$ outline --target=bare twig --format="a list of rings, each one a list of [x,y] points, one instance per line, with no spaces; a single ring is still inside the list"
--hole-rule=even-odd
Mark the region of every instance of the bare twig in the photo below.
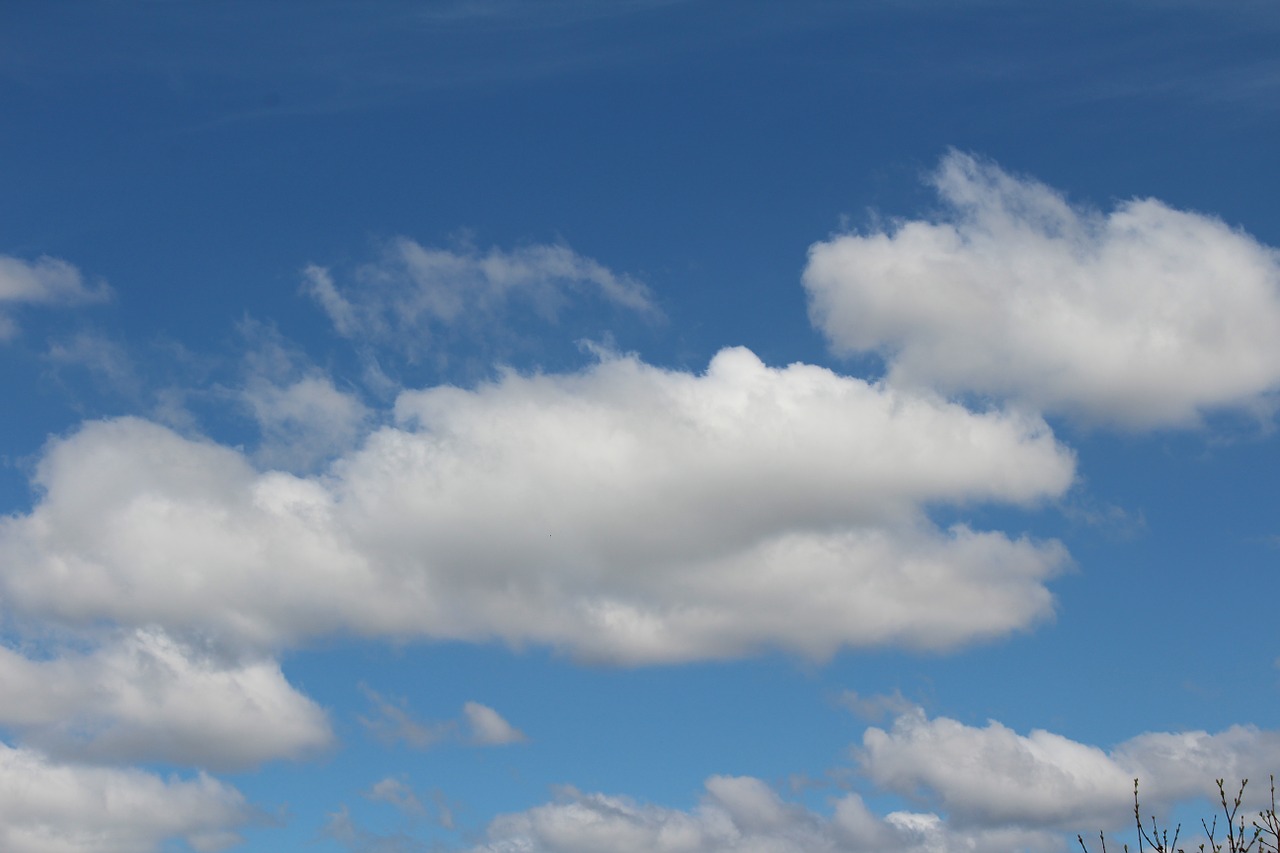
[[[1244,816],[1240,815],[1248,779],[1242,779],[1235,795],[1228,799],[1223,778],[1215,780],[1219,791],[1219,803],[1226,825],[1226,837],[1220,842],[1217,837],[1219,817],[1213,816],[1212,821],[1200,820],[1208,841],[1208,848],[1203,842],[1199,846],[1200,853],[1253,853],[1280,853],[1280,816],[1277,812],[1276,784],[1274,774],[1271,778],[1270,806],[1260,811],[1250,827],[1246,827]],[[1145,853],[1148,847],[1152,853],[1185,853],[1178,845],[1181,832],[1181,824],[1176,825],[1171,838],[1168,828],[1161,829],[1155,817],[1150,815],[1144,825],[1139,798],[1138,779],[1134,779],[1134,814],[1138,838],[1138,853]],[[1107,853],[1105,834],[1099,831],[1099,842],[1103,853]],[[1083,853],[1090,853],[1082,835],[1076,836]],[[1125,844],[1124,853],[1130,850]]]

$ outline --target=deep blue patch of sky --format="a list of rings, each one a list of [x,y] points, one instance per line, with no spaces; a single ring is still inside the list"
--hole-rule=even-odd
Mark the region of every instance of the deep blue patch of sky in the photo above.
[[[558,242],[648,284],[664,317],[649,320],[597,305],[568,309],[555,326],[520,316],[498,336],[452,336],[445,360],[380,353],[388,373],[406,387],[490,380],[498,360],[521,370],[569,371],[594,360],[579,341],[603,342],[662,366],[700,371],[721,346],[748,345],[770,366],[803,361],[873,378],[884,369],[879,357],[835,358],[810,322],[800,281],[809,245],[838,231],[931,214],[939,202],[922,180],[950,148],[975,152],[1100,210],[1136,196],[1209,213],[1280,246],[1275,140],[1280,137],[1280,14],[1271,3],[1103,3],[565,2],[545,3],[7,3],[0,16],[0,255],[65,258],[114,289],[112,302],[69,310],[16,307],[21,334],[0,347],[0,510],[29,510],[31,467],[45,440],[94,417],[151,412],[176,388],[200,430],[229,445],[255,443],[252,421],[223,393],[242,377],[246,338],[272,337],[356,389],[368,354],[337,335],[316,303],[302,294],[303,267],[314,262],[348,278],[400,235],[430,246],[512,247]],[[1079,457],[1080,484],[1059,506],[936,508],[936,518],[1063,539],[1077,567],[1055,582],[1055,621],[956,653],[846,652],[820,664],[772,654],[757,660],[634,670],[584,667],[541,649],[332,641],[285,656],[289,679],[331,711],[342,745],[311,767],[284,763],[228,777],[256,802],[288,805],[287,827],[253,829],[247,850],[322,849],[318,826],[344,801],[365,825],[427,838],[438,831],[408,824],[360,795],[377,779],[396,775],[457,805],[459,827],[478,832],[493,814],[537,805],[555,782],[688,808],[708,774],[752,774],[773,782],[839,765],[864,725],[839,707],[839,692],[903,693],[929,710],[978,726],[993,717],[1021,732],[1040,726],[1104,747],[1146,730],[1275,725],[1275,635],[1264,605],[1276,599],[1277,442],[1266,428],[1226,419],[1201,432],[1128,436],[1050,418]],[[476,756],[456,743],[412,755],[380,746],[358,720],[371,712],[360,682],[429,719],[455,718],[464,699],[490,703],[532,736],[528,746]],[[119,364],[56,356],[85,338],[114,345]]]

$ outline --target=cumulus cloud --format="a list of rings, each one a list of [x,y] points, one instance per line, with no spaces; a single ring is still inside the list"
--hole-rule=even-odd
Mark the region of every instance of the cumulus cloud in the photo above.
[[[324,711],[289,685],[275,661],[224,661],[180,643],[156,630],[139,630],[94,651],[37,661],[0,647],[0,724],[20,733],[24,741],[56,756],[103,761],[167,761],[216,769],[241,769],[268,759],[299,756],[326,746],[333,738]]]
[[[1154,199],[1129,200],[1106,214],[1071,204],[1041,183],[1008,175],[997,167],[955,151],[944,158],[932,181],[944,207],[936,219],[897,222],[891,229],[844,235],[813,245],[804,277],[812,318],[839,352],[876,351],[886,358],[892,383],[1016,399],[1052,411],[1136,429],[1194,423],[1202,413],[1219,408],[1271,408],[1280,385],[1280,252],[1209,216],[1174,209]]]
[[[897,645],[939,650],[1021,629],[1052,613],[1046,582],[1066,560],[1062,546],[960,527],[940,530],[924,514],[929,504],[1029,503],[1061,494],[1073,478],[1074,460],[1038,418],[998,411],[975,413],[942,400],[849,378],[813,366],[767,367],[745,348],[718,354],[703,375],[661,370],[629,357],[611,357],[576,374],[504,377],[471,390],[443,386],[400,395],[395,424],[378,430],[321,477],[257,471],[240,452],[134,418],[95,422],[48,447],[36,471],[42,498],[31,513],[0,520],[0,589],[8,607],[71,624],[160,625],[175,635],[194,630],[259,649],[331,632],[545,643],[584,658],[633,663],[733,657],[769,645],[821,657],[843,646]]]
[[[470,740],[477,745],[494,746],[524,742],[528,739],[521,731],[515,728],[494,709],[474,701],[467,701],[462,709],[470,732]]]
[[[688,811],[637,802],[625,797],[563,789],[557,801],[493,819],[483,842],[469,853],[588,853],[592,851],[691,853],[754,851],[785,853],[989,853],[1066,851],[1082,828],[1113,830],[1132,823],[1133,778],[1142,778],[1144,810],[1167,811],[1173,804],[1210,793],[1213,778],[1263,775],[1280,757],[1280,733],[1236,726],[1218,734],[1188,732],[1143,734],[1107,751],[1042,730],[1023,737],[994,721],[981,729],[944,718],[929,720],[918,707],[901,714],[890,731],[868,728],[859,753],[861,775],[880,789],[918,799],[928,810],[875,814],[857,793],[830,799],[827,814],[785,800],[765,782],[751,777],[714,776],[707,780],[699,805]]]
[[[1280,760],[1280,733],[1237,725],[1215,735],[1201,731],[1141,734],[1108,751],[1039,729],[1022,736],[994,720],[979,729],[944,717],[929,720],[919,708],[898,717],[889,731],[869,727],[858,752],[863,773],[882,788],[934,802],[961,825],[1079,828],[1083,826],[1116,826],[1131,818],[1133,779],[1140,778],[1145,809],[1163,812],[1172,802],[1213,793],[1212,779],[1266,778]]]
[[[856,793],[836,799],[829,817],[781,799],[767,784],[755,778],[718,776],[708,779],[701,803],[690,812],[637,803],[627,798],[565,790],[559,801],[497,818],[488,826],[486,842],[471,849],[470,853],[592,853],[606,849],[618,853],[738,853],[742,851],[792,853],[1006,853],[1010,850],[1043,851],[1061,850],[1061,840],[1051,833],[1012,829],[956,831],[931,813],[895,812],[880,818],[872,813]]]
[[[169,839],[183,839],[199,853],[224,849],[241,841],[235,830],[252,820],[253,814],[238,791],[203,774],[187,780],[161,778],[141,771],[57,763],[38,752],[0,744],[0,848],[9,853],[151,853]]]
[[[328,269],[314,265],[305,268],[303,291],[320,305],[339,334],[347,338],[394,343],[413,349],[414,343],[455,325],[499,318],[514,306],[530,310],[547,321],[555,321],[570,300],[588,295],[648,317],[660,315],[646,286],[636,279],[613,271],[563,245],[531,245],[507,251],[494,247],[483,253],[472,247],[457,249],[430,248],[404,237],[390,241],[377,262],[356,269],[352,286],[341,286]]]
[[[12,337],[17,331],[17,324],[7,312],[10,307],[23,304],[34,305],[71,305],[102,301],[110,297],[110,289],[103,283],[88,285],[77,267],[66,261],[43,255],[33,262],[6,255],[0,255],[0,341]]]

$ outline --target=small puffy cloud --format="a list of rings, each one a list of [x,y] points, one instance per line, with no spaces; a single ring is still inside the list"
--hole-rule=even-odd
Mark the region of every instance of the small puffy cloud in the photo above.
[[[1212,793],[1212,779],[1265,778],[1280,761],[1280,733],[1238,725],[1215,735],[1204,732],[1150,733],[1133,738],[1108,751],[1039,729],[1022,736],[994,720],[979,729],[948,718],[929,719],[918,708],[897,718],[890,730],[868,728],[859,753],[862,772],[882,788],[934,802],[956,822],[966,826],[1015,826],[1037,828],[1123,825],[1132,815],[1133,779],[1140,779],[1145,809],[1163,812],[1173,802]]]
[[[21,734],[25,742],[56,756],[105,761],[166,761],[218,769],[241,769],[269,759],[299,756],[327,746],[333,738],[324,711],[289,685],[277,664],[270,660],[224,661],[186,646],[155,630],[139,630],[87,654],[72,654],[45,660],[30,659],[0,647],[0,724]]]
[[[240,452],[133,418],[96,422],[49,445],[36,471],[42,497],[31,513],[0,520],[0,590],[10,608],[72,624],[161,625],[174,635],[193,630],[260,649],[334,632],[547,644],[586,659],[638,663],[737,657],[770,645],[821,658],[847,645],[946,649],[1024,628],[1053,612],[1046,581],[1066,563],[1062,546],[929,522],[926,507],[990,502],[1029,504],[1060,495],[1073,481],[1074,459],[1038,418],[1002,411],[976,413],[938,398],[869,383],[808,365],[769,368],[745,348],[719,353],[703,375],[657,369],[630,357],[612,357],[577,374],[502,377],[472,390],[442,386],[400,395],[395,424],[378,430],[319,477],[259,471]]]
[[[111,297],[111,290],[103,283],[88,285],[78,268],[64,260],[43,256],[32,262],[0,254],[0,342],[17,334],[17,324],[7,312],[9,308],[19,305],[72,305],[103,301]]]
[[[521,731],[513,727],[494,709],[474,701],[467,701],[463,707],[463,711],[472,742],[479,745],[493,746],[524,742],[528,739]]]
[[[0,744],[0,848],[9,853],[150,853],[160,850],[165,841],[181,839],[201,853],[221,850],[241,841],[235,830],[249,822],[254,815],[238,791],[203,774],[186,780],[162,778],[140,771],[57,763],[38,752]]]
[[[81,272],[73,265],[63,260],[42,255],[33,263],[9,256],[0,255],[0,305],[16,303],[66,305],[105,300],[110,297],[110,290],[105,284],[87,285]]]
[[[1011,829],[955,831],[936,815],[898,812],[881,817],[872,814],[860,797],[852,793],[835,801],[831,815],[823,815],[782,799],[767,784],[755,778],[718,776],[708,779],[701,803],[690,812],[637,803],[628,798],[566,790],[559,801],[497,818],[487,828],[487,840],[469,853],[591,853],[606,850],[616,853],[739,853],[743,851],[782,853],[1006,853],[1010,850],[1053,851],[1062,849],[1061,839],[1050,833]]]
[[[886,358],[891,383],[955,392],[973,392],[1018,400],[1042,409],[1136,429],[1195,423],[1202,413],[1219,408],[1270,409],[1280,385],[1280,252],[1210,216],[1173,209],[1154,199],[1127,200],[1107,214],[1069,204],[1060,194],[1037,182],[1008,175],[995,166],[952,151],[932,179],[944,207],[937,219],[897,222],[891,229],[839,236],[812,246],[804,277],[812,318],[839,352],[876,351]]]
[[[483,253],[472,247],[457,249],[430,248],[404,237],[389,241],[378,261],[356,269],[352,286],[341,286],[328,269],[314,265],[305,268],[303,292],[315,299],[342,337],[395,344],[412,351],[446,328],[498,320],[515,307],[528,310],[552,323],[572,299],[590,296],[644,316],[660,315],[647,288],[641,281],[613,271],[563,245],[531,245],[507,251],[494,247]]]

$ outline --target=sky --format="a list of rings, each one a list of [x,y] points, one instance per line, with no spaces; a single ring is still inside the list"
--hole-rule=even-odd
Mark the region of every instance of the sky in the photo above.
[[[1131,842],[1134,778],[1144,809],[1193,836],[1216,800],[1215,779],[1249,779],[1245,809],[1259,809],[1280,763],[1280,637],[1274,623],[1280,553],[1280,169],[1280,6],[1171,0],[848,0],[501,0],[13,3],[0,6],[0,849],[11,853],[414,853],[1050,853],[1078,848],[1076,834]]]

